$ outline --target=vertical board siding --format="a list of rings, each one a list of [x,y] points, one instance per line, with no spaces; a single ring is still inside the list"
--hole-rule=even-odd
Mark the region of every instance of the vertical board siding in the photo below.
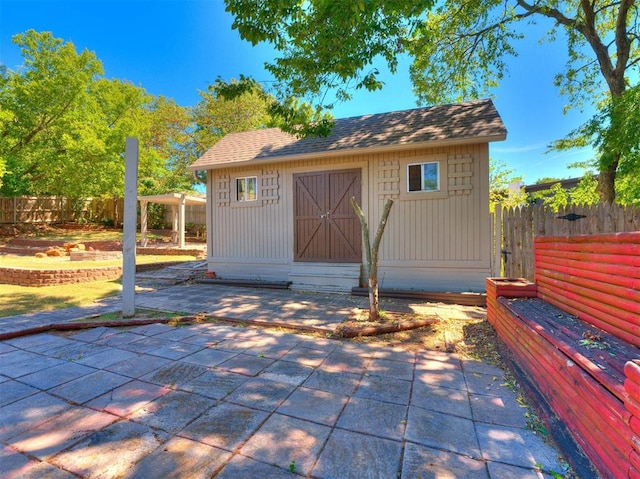
[[[271,201],[258,207],[236,207],[229,199],[231,178],[250,171],[255,171],[255,167],[237,167],[212,171],[211,245],[209,257],[219,260],[247,262],[253,260],[292,263],[295,249],[293,219],[295,213],[315,214],[314,205],[300,203],[294,213],[294,174],[357,168],[362,170],[362,206],[367,216],[372,238],[375,234],[386,198],[395,199],[380,248],[380,271],[407,281],[421,281],[431,275],[430,281],[436,285],[441,280],[449,285],[461,278],[471,278],[464,286],[475,284],[481,278],[480,288],[484,287],[484,278],[490,274],[491,254],[490,219],[488,207],[488,145],[462,145],[454,147],[441,147],[301,160],[263,165],[263,172],[270,175],[268,186],[272,185],[272,178],[277,178],[277,187],[270,190]],[[441,166],[451,176],[442,187],[448,194],[429,199],[409,200],[401,198],[403,168],[401,163],[427,155],[443,155],[446,160]],[[346,235],[359,229],[359,225],[339,223]],[[304,236],[311,234],[317,225],[310,225],[300,233]],[[340,213],[351,205],[348,201],[340,206]]]
[[[396,156],[398,160],[436,154],[447,154],[449,166],[449,184],[464,185],[464,190],[451,188],[447,197],[441,198],[409,200],[401,198],[395,188],[399,187],[394,175],[405,174],[393,159],[386,159],[376,162],[371,180],[379,185],[372,194],[371,202],[376,206],[369,216],[371,229],[375,229],[380,214],[387,197],[395,197],[395,203],[391,213],[388,228],[394,232],[387,232],[381,248],[381,259],[388,261],[413,262],[439,262],[486,261],[488,266],[490,259],[490,219],[488,211],[488,194],[483,189],[488,187],[488,162],[486,145],[459,146],[451,149],[441,148],[408,151]],[[387,235],[393,238],[387,241]]]

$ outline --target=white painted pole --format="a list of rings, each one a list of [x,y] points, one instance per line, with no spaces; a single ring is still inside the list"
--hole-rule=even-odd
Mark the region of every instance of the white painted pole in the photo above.
[[[171,205],[172,215],[172,230],[171,243],[177,244],[179,240],[179,217],[178,219],[179,210],[178,205]]]
[[[141,219],[141,240],[140,244],[142,247],[146,247],[148,243],[147,236],[148,220],[147,216],[148,212],[148,201],[140,201]]]
[[[125,161],[125,187],[124,210],[123,237],[123,269],[122,288],[123,308],[122,313],[124,318],[135,316],[135,293],[136,247],[137,215],[137,192],[138,158],[139,143],[137,138],[128,137],[126,140]]]
[[[179,242],[178,248],[182,249],[185,248],[185,232],[186,224],[185,226],[186,212],[186,195],[182,194],[181,196],[178,215]]]

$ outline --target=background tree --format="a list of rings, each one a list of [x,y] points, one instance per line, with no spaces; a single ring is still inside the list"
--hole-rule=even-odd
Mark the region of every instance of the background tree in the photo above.
[[[523,181],[521,176],[515,176],[514,171],[508,168],[504,162],[500,160],[490,159],[489,168],[489,203],[490,211],[494,212],[497,204],[507,207],[514,207],[526,202],[526,194],[523,188],[514,189],[513,185],[519,184]]]
[[[21,194],[29,190],[31,184],[36,191],[38,182],[47,180],[44,175],[54,176],[59,165],[55,161],[56,156],[64,151],[65,143],[62,132],[66,130],[68,137],[77,137],[88,130],[71,133],[76,108],[88,100],[88,88],[96,76],[102,73],[102,66],[93,53],[86,51],[78,54],[72,44],[64,44],[49,33],[39,33],[31,30],[23,34],[16,35],[13,40],[21,49],[25,61],[23,69],[17,72],[5,70],[0,88],[0,111],[4,112],[0,118],[0,156],[6,164],[7,174],[4,179],[3,194]]]
[[[557,212],[560,207],[565,207],[569,204],[584,205],[596,204],[599,200],[599,196],[597,192],[597,178],[590,172],[586,172],[574,187],[570,188],[563,187],[562,182],[564,180],[557,178],[542,178],[536,181],[535,185],[550,184],[548,188],[526,194],[526,202],[531,203],[541,203],[548,207],[553,211]]]
[[[192,121],[195,126],[193,134],[196,144],[197,156],[203,153],[228,133],[246,131],[275,126],[276,122],[268,110],[270,100],[259,84],[255,82],[244,85],[244,76],[239,80],[232,80],[226,82],[219,78],[203,92],[199,92],[201,99],[192,110]]]
[[[593,104],[604,119],[602,132],[613,130],[632,112],[624,106],[630,102],[625,93],[638,70],[640,39],[638,31],[638,6],[634,0],[621,0],[616,2],[576,0],[560,2],[553,0],[492,0],[484,2],[449,0],[438,2],[392,0],[381,2],[354,0],[335,2],[312,0],[305,2],[274,0],[225,0],[227,10],[235,16],[233,25],[243,38],[255,44],[269,42],[283,55],[266,66],[279,83],[284,96],[314,97],[320,105],[332,106],[326,92],[333,90],[338,101],[349,100],[353,88],[379,89],[383,86],[378,77],[377,62],[385,62],[391,72],[396,72],[399,55],[407,54],[413,58],[410,73],[419,104],[430,104],[484,96],[507,72],[506,57],[517,53],[517,40],[523,39],[529,25],[537,19],[551,21],[553,25],[546,39],[555,42],[563,41],[567,48],[567,67],[556,76],[555,83],[569,99],[568,106],[580,108],[586,103]],[[624,152],[637,148],[638,136],[625,137],[631,144],[621,145],[610,137],[621,138],[614,133],[598,135],[602,143],[598,149],[599,191],[603,201],[613,201],[616,172],[629,160]],[[596,141],[593,136],[571,135],[559,146],[568,147]]]
[[[185,167],[193,160],[185,149],[191,119],[188,110],[163,97],[154,97],[141,88],[124,81],[104,78],[102,65],[92,52],[77,53],[73,45],[53,37],[51,33],[30,30],[14,37],[14,42],[21,47],[25,65],[17,71],[0,70],[0,176],[4,176],[0,191],[3,196],[28,195],[58,195],[73,198],[96,196],[122,196],[124,187],[124,147],[126,136],[137,136],[141,143],[139,163],[140,193],[145,194],[163,193],[174,189],[191,190],[194,180]]]
[[[586,124],[572,132],[567,142],[569,147],[573,144],[581,145],[592,139],[598,150],[605,153],[619,151],[622,159],[619,163],[616,175],[615,193],[617,202],[624,205],[635,204],[640,204],[640,139],[640,84],[626,89],[622,95],[609,103]],[[597,172],[601,161],[595,160],[587,163],[575,164],[576,167],[587,168]],[[564,142],[558,142],[559,149],[567,146]]]
[[[214,84],[208,87],[208,92],[200,92],[202,100],[195,108],[195,121],[198,130],[204,130],[204,145],[208,148],[216,141],[227,133],[261,128],[276,127],[300,137],[312,134],[327,136],[333,125],[333,117],[327,112],[323,112],[320,106],[313,108],[309,103],[299,101],[295,96],[288,96],[277,99],[270,93],[266,91],[260,83],[241,74],[239,79],[233,79],[228,82],[218,78]]]

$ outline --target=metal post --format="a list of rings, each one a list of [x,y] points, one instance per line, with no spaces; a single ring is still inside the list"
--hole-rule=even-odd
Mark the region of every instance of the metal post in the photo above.
[[[138,154],[139,144],[137,138],[128,137],[126,140],[125,163],[125,187],[124,210],[123,237],[123,276],[122,281],[123,317],[131,317],[135,316],[135,288],[136,256],[137,207],[137,194]]]

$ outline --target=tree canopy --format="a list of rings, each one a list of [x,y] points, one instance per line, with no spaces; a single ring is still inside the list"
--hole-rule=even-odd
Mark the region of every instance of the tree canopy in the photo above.
[[[15,72],[0,67],[0,195],[57,195],[75,198],[95,196],[122,196],[124,188],[124,148],[126,137],[133,136],[140,140],[139,171],[139,190],[142,195],[193,190],[196,180],[186,168],[227,133],[274,126],[280,126],[301,135],[319,131],[331,123],[330,115],[314,110],[309,104],[295,101],[278,102],[255,81],[241,76],[238,80],[225,81],[219,79],[200,94],[201,100],[193,107],[181,107],[169,98],[151,95],[142,88],[122,80],[105,78],[101,63],[91,51],[77,52],[73,44],[54,37],[51,33],[31,30],[14,37],[14,41],[22,50],[24,66]],[[303,129],[287,126],[306,123]]]
[[[4,195],[61,195],[71,197],[122,196],[124,186],[124,144],[127,136],[135,136],[141,139],[140,172],[141,193],[153,193],[174,182],[186,187],[191,187],[191,176],[172,167],[181,151],[176,146],[181,142],[190,119],[187,111],[170,100],[150,95],[143,89],[123,81],[104,78],[102,65],[93,53],[86,50],[78,53],[73,44],[54,37],[51,33],[31,30],[13,37],[21,50],[25,65],[17,71],[3,69],[0,86],[0,156],[5,169],[0,193]]]
[[[613,201],[616,172],[630,162],[629,151],[638,151],[638,134],[619,135],[620,127],[633,112],[627,106],[634,101],[625,93],[637,78],[640,59],[639,10],[634,0],[621,0],[617,2],[574,0],[559,2],[552,0],[492,0],[484,2],[447,0],[441,2],[390,0],[385,1],[345,0],[341,2],[322,0],[225,0],[228,10],[235,18],[233,25],[243,38],[255,44],[265,42],[271,43],[281,55],[266,66],[280,84],[281,95],[314,98],[315,106],[331,107],[333,97],[339,101],[349,100],[355,88],[375,90],[383,87],[377,66],[383,62],[395,73],[401,54],[413,58],[410,73],[418,103],[431,104],[475,98],[484,95],[508,73],[506,57],[517,55],[518,42],[528,34],[530,24],[538,20],[550,21],[552,25],[546,40],[556,43],[562,42],[568,51],[566,68],[557,74],[554,82],[569,100],[568,107],[582,108],[586,103],[594,105],[598,112],[599,131],[580,129],[562,143],[564,147],[588,143],[595,145],[599,154],[600,194],[605,201]]]

